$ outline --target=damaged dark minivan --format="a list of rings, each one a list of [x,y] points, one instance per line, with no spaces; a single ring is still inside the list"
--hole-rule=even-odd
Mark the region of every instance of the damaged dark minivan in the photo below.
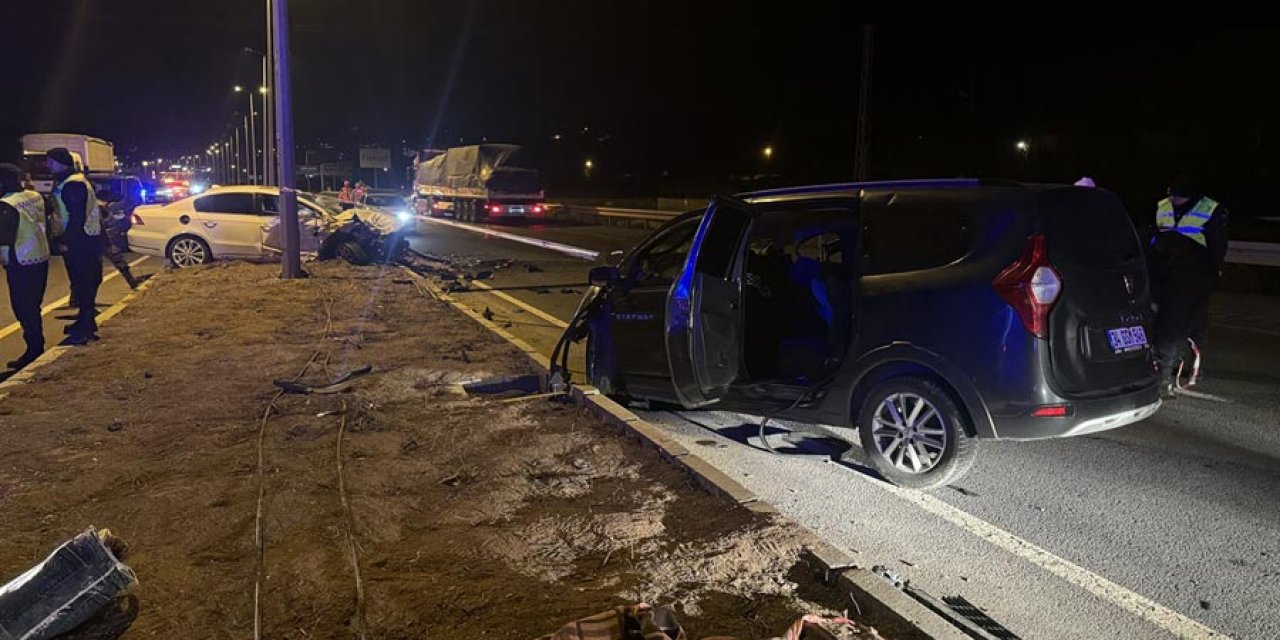
[[[597,267],[591,273],[591,288],[565,338],[586,341],[588,380],[605,394],[694,408],[707,407],[857,429],[865,455],[886,479],[904,486],[927,489],[955,481],[973,464],[979,438],[1034,439],[1081,435],[1119,427],[1150,417],[1161,405],[1148,339],[1152,319],[1142,247],[1126,210],[1114,195],[1102,189],[964,180],[846,184],[768,191],[714,199],[708,208],[675,218],[634,248],[617,267]]]

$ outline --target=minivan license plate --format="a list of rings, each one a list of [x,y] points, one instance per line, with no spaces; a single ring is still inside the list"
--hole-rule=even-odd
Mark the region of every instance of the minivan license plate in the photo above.
[[[1113,352],[1117,354],[1127,353],[1144,349],[1148,347],[1148,339],[1142,326],[1107,329],[1107,337]]]

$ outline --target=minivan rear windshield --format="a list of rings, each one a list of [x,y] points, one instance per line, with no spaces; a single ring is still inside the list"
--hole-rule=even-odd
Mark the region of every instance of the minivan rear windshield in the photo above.
[[[1050,260],[1055,263],[1082,268],[1113,268],[1142,260],[1142,248],[1131,219],[1123,205],[1115,195],[1103,189],[1071,187],[1047,191],[1042,194],[1040,205],[1049,242]]]

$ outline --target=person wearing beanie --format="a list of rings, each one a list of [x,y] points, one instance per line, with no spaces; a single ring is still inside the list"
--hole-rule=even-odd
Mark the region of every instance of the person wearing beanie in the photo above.
[[[70,152],[64,148],[54,148],[46,152],[46,166],[54,176],[55,185],[51,193],[53,204],[58,215],[54,217],[62,237],[64,262],[70,281],[72,292],[78,303],[77,319],[65,330],[69,337],[61,344],[72,345],[84,345],[97,338],[96,297],[102,278],[102,245],[101,241],[102,227],[94,190],[89,182],[76,167]]]
[[[1156,306],[1155,338],[1156,356],[1160,369],[1162,393],[1169,397],[1173,394],[1178,365],[1187,354],[1188,339],[1203,343],[1203,332],[1207,326],[1209,298],[1217,283],[1227,251],[1227,228],[1229,217],[1226,207],[1205,195],[1189,176],[1179,176],[1167,187],[1167,197],[1157,202],[1154,234],[1151,240],[1151,268],[1152,296]]]
[[[46,202],[40,194],[24,186],[22,172],[16,165],[0,163],[0,261],[5,271],[12,310],[21,327],[26,348],[19,358],[7,363],[8,368],[14,370],[21,369],[39,357],[45,348],[41,307],[46,290],[50,252],[46,231]]]

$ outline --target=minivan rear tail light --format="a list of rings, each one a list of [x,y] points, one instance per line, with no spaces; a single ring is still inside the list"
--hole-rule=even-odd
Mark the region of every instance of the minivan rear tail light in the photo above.
[[[1038,407],[1032,411],[1032,417],[1067,417],[1071,415],[1072,411],[1070,405],[1062,404],[1057,405],[1046,405]]]
[[[544,205],[536,204],[532,206],[532,212],[536,214],[540,214],[544,212]]]
[[[1036,234],[1028,238],[1022,255],[999,274],[993,282],[994,289],[1016,312],[1027,331],[1039,338],[1047,338],[1048,315],[1062,288],[1061,278],[1048,259],[1044,234]]]
[[[495,204],[489,206],[489,211],[492,213],[501,213],[502,209],[500,205]]]
[[[138,214],[134,213],[131,217],[131,226],[143,226],[144,224],[143,220]]]

